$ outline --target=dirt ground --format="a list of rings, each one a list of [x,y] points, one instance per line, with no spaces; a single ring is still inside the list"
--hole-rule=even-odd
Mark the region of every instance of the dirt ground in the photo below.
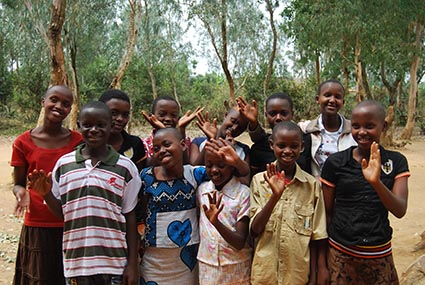
[[[407,145],[405,149],[399,150],[408,158],[411,175],[409,182],[409,202],[407,214],[402,219],[398,219],[390,215],[392,226],[394,230],[393,239],[393,244],[394,256],[397,269],[400,276],[416,258],[425,253],[425,251],[414,252],[413,249],[416,243],[420,242],[420,235],[425,229],[425,224],[424,220],[425,214],[425,191],[421,190],[423,185],[425,185],[425,139],[421,138],[416,140],[411,144]],[[15,200],[11,191],[12,187],[12,169],[9,165],[11,154],[11,145],[14,138],[8,138],[0,137],[0,284],[11,284],[13,277],[15,256],[22,220],[16,218],[12,215]]]

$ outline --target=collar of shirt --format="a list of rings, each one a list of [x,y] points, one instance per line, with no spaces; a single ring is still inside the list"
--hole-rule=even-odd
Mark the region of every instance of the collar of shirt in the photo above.
[[[240,185],[240,183],[237,178],[233,177],[232,178],[226,185],[225,184],[221,191],[217,191],[219,192],[233,200],[237,197]],[[209,183],[211,183],[212,187],[213,190],[206,193],[212,193],[215,191],[215,187],[211,180]]]
[[[115,165],[117,162],[119,158],[119,154],[109,145],[107,145],[108,151],[107,155],[101,160],[103,164],[110,165]],[[82,145],[77,146],[76,151],[76,162],[79,163],[83,162],[88,159],[84,158],[84,157],[81,152],[85,144],[80,144]]]
[[[337,132],[330,132],[325,129],[322,118],[322,114],[320,114],[318,118],[318,126],[322,134],[326,132],[330,134],[337,133],[337,134],[341,134],[343,130],[344,125],[344,121],[343,117],[339,114],[338,115],[340,119],[341,123],[339,129],[338,128]]]

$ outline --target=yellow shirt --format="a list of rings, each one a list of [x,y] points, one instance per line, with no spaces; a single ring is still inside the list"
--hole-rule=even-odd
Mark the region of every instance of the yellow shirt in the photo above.
[[[309,267],[310,257],[309,244],[311,240],[318,240],[327,238],[325,209],[322,191],[318,183],[314,177],[305,172],[297,165],[295,176],[287,186],[275,207],[263,233],[255,241],[255,249],[251,274],[251,284],[289,284],[294,285],[307,283],[309,278]],[[250,213],[251,223],[263,208],[271,196],[272,191],[263,176],[263,172],[255,175],[251,183],[251,208]]]

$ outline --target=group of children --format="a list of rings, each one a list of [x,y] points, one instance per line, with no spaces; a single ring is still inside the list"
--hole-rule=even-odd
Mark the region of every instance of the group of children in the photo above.
[[[72,93],[64,86],[50,87],[42,100],[45,116],[43,125],[20,135],[14,143],[11,164],[14,168],[16,213],[25,217],[18,250],[14,284],[300,284],[399,284],[391,252],[391,229],[388,219],[388,211],[400,218],[406,213],[409,171],[406,159],[399,153],[386,150],[379,144],[380,133],[386,128],[384,106],[374,101],[362,101],[352,111],[351,122],[338,113],[344,103],[344,88],[337,80],[327,80],[319,86],[315,99],[322,111],[317,119],[296,124],[291,121],[294,113],[292,100],[287,94],[277,93],[267,98],[265,115],[272,131],[267,133],[259,124],[257,103],[238,98],[238,105],[228,111],[220,127],[200,108],[179,117],[179,104],[171,97],[159,97],[154,101],[151,114],[143,113],[155,130],[144,140],[125,132],[130,112],[130,100],[123,91],[109,90],[103,93],[98,102],[91,102],[80,110],[78,121],[79,133],[63,128],[62,121],[69,114],[72,103]],[[186,135],[185,128],[194,118],[206,137],[191,140]],[[247,129],[254,144],[250,147],[236,140]]]

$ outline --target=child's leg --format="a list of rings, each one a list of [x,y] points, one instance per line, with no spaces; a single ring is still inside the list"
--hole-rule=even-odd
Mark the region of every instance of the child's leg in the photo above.
[[[393,260],[392,255],[386,257],[373,259],[368,259],[358,258],[351,256],[339,251],[332,247],[329,247],[328,266],[331,284],[381,284],[398,285],[399,281]]]

